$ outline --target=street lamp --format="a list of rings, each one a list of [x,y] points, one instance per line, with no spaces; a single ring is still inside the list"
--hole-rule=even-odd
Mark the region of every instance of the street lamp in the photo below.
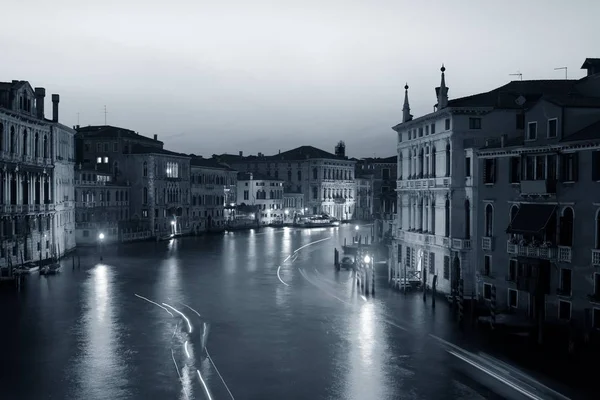
[[[105,237],[104,233],[100,232],[102,233],[99,233],[98,237],[100,245],[100,261],[104,260],[103,259],[103,241]]]
[[[363,260],[365,264],[370,264],[371,260],[371,258],[368,254],[366,255],[365,255]]]
[[[355,227],[355,230],[359,231],[357,230],[359,230],[359,226],[357,224]]]

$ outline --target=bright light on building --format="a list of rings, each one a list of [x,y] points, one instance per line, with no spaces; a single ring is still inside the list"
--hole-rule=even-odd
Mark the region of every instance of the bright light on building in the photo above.
[[[289,210],[285,210],[284,212],[287,216],[289,214]]]
[[[98,237],[100,239],[98,240],[103,240],[105,237],[106,236],[102,233],[100,233]]]
[[[357,224],[355,227],[355,230],[359,230],[359,226]]]
[[[371,258],[368,254],[364,256],[364,262],[368,264],[371,262]]]
[[[171,225],[175,226],[173,225],[175,225],[175,221],[171,221]]]
[[[255,217],[255,215],[254,214],[250,214],[250,219],[254,219]]]

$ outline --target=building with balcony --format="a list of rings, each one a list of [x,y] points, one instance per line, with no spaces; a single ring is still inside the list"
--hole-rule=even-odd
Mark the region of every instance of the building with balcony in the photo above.
[[[205,159],[201,157],[192,156],[190,163],[191,217],[191,229],[193,233],[215,230],[224,230],[226,218],[235,218],[235,203],[237,195],[237,171],[213,159]],[[224,211],[229,209],[229,215]]]
[[[523,98],[523,92],[531,98],[539,97],[546,89],[553,93],[561,93],[570,83],[555,81],[545,85],[542,81],[515,81],[485,93],[449,100],[445,77],[445,69],[442,65],[440,86],[435,89],[437,100],[433,112],[417,118],[411,116],[406,84],[402,123],[394,127],[398,138],[397,227],[393,249],[390,255],[391,264],[390,277],[399,277],[403,272],[403,264],[407,267],[407,278],[422,280],[425,272],[427,285],[431,285],[434,274],[438,275],[437,286],[438,291],[450,294],[456,294],[459,280],[463,279],[465,298],[476,298],[475,272],[480,266],[474,247],[474,240],[479,234],[474,218],[477,214],[474,209],[480,200],[473,186],[473,149],[484,146],[486,141],[502,137],[509,140],[523,132],[524,124],[521,106],[530,100]]]
[[[129,228],[129,204],[130,188],[126,181],[116,181],[114,176],[107,172],[103,173],[93,169],[84,170],[79,167],[75,173],[75,233],[77,245],[95,245],[99,243],[99,234],[104,234],[102,243],[112,243],[122,241],[127,241],[128,235],[138,232]]]
[[[0,225],[0,266],[15,265],[24,262],[45,260],[60,253],[71,247],[72,240],[68,237],[71,233],[68,208],[61,210],[61,224],[57,223],[55,216],[55,193],[57,186],[56,180],[63,181],[68,175],[61,160],[57,160],[56,146],[64,139],[68,140],[68,132],[65,136],[60,132],[63,127],[58,122],[58,95],[53,95],[53,116],[51,120],[46,119],[44,111],[45,95],[45,88],[32,88],[28,81],[14,81],[0,84],[0,162],[2,181],[0,188],[0,195],[2,218]],[[55,165],[58,161],[59,172],[55,173]],[[68,143],[66,148],[60,148],[68,153]]]
[[[215,157],[238,171],[260,174],[269,178],[283,181],[286,193],[301,193],[305,196],[303,202],[309,213],[315,214],[326,213],[341,220],[350,220],[354,214],[355,194],[354,170],[356,161],[348,159],[345,155],[345,146],[343,142],[339,142],[335,150],[335,155],[311,146],[303,146],[271,156],[266,156],[261,153],[256,156],[244,157],[241,151],[239,156],[226,154]]]
[[[374,175],[361,169],[357,169],[355,180],[356,182],[356,192],[354,219],[364,221],[371,221],[374,216]]]
[[[283,224],[284,211],[283,206],[283,202],[284,184],[283,180],[277,179],[259,174],[242,172],[238,173],[237,182],[238,193],[237,194],[238,203],[245,208],[249,206],[251,209],[255,208],[258,214],[254,216],[260,225]]]
[[[492,288],[496,288],[497,309],[521,314],[537,321],[556,322],[589,331],[593,327],[600,327],[600,204],[597,200],[600,196],[600,59],[587,59],[583,66],[588,72],[587,76],[578,80],[519,82],[522,123],[514,139],[502,137],[475,151],[477,160],[474,166],[473,187],[476,194],[474,212],[477,236],[478,294],[481,299],[489,300]],[[539,87],[539,91],[532,90],[531,86]]]

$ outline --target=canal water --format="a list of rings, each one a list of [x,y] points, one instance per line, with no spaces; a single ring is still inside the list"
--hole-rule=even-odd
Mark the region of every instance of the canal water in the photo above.
[[[184,238],[161,243],[146,242],[111,248],[80,250],[81,266],[73,268],[71,259],[64,260],[62,272],[56,276],[30,275],[19,290],[0,290],[1,324],[0,399],[10,399],[417,399],[444,398],[467,399],[502,398],[502,390],[481,382],[478,376],[470,373],[430,335],[451,340],[456,332],[445,304],[433,309],[418,296],[404,296],[383,287],[387,268],[381,264],[376,298],[360,294],[349,271],[334,272],[332,250],[354,234],[353,227],[343,227],[306,230],[288,228],[228,233],[221,235]],[[205,327],[209,326],[205,352],[202,348]]]

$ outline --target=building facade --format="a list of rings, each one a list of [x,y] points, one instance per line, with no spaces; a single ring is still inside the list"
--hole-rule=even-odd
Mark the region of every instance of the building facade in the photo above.
[[[356,191],[355,210],[354,219],[365,221],[370,221],[373,219],[374,211],[373,207],[374,179],[374,175],[357,171],[356,179]]]
[[[356,173],[359,175],[372,175],[373,179],[373,185],[372,189],[373,195],[373,215],[391,215],[396,213],[397,193],[396,195],[397,175],[398,168],[397,165],[397,156],[383,158],[366,158],[358,160],[356,166]]]
[[[128,240],[128,235],[132,233],[127,230],[129,218],[129,204],[130,188],[125,181],[116,181],[114,176],[109,173],[102,173],[95,170],[85,170],[78,168],[75,174],[75,191],[76,207],[75,230],[77,245],[96,245],[100,243],[112,243]],[[102,240],[99,239],[102,233]]]
[[[237,194],[238,203],[245,206],[256,207],[257,213],[255,217],[261,225],[283,224],[284,211],[283,206],[283,200],[284,184],[282,180],[252,173],[239,173],[237,180],[238,193]]]
[[[524,95],[527,102],[523,104],[524,128],[515,140],[505,139],[497,140],[478,150],[473,185],[477,194],[476,228],[479,233],[478,254],[478,293],[481,300],[489,302],[494,289],[498,311],[520,314],[539,322],[555,323],[589,333],[600,326],[600,202],[600,117],[600,60],[587,59],[583,66],[588,69],[588,76],[579,80],[565,81],[564,93],[547,93],[540,97]]]
[[[306,210],[304,206],[304,196],[302,193],[286,192],[284,190],[283,197],[284,219],[284,224],[291,224],[295,222],[297,216],[305,214]]]
[[[237,185],[237,171],[212,159],[207,159],[193,156],[190,161],[191,169],[190,181],[191,195],[191,229],[193,233],[208,231],[221,230],[225,228],[227,218],[235,218],[235,214],[231,214],[235,208]],[[226,213],[226,208],[230,213]]]
[[[59,95],[52,95],[53,115],[51,120],[45,119],[45,88],[32,88],[27,81],[14,81],[0,84],[0,165],[2,169],[2,185],[0,185],[0,199],[2,203],[2,222],[0,226],[0,266],[15,266],[23,262],[34,261],[45,261],[54,256],[61,255],[74,244],[72,239],[74,216],[71,212],[72,188],[70,194],[67,187],[59,193],[64,196],[61,200],[61,223],[56,220],[55,203],[58,181],[65,185],[69,175],[63,166],[72,162],[69,158],[71,143],[65,143],[70,134],[69,129],[58,124]],[[57,145],[61,152],[57,154]]]
[[[329,153],[311,146],[303,146],[271,156],[263,155],[244,157],[241,151],[239,156],[223,155],[216,157],[238,171],[250,172],[283,181],[286,193],[301,193],[305,196],[303,202],[308,214],[315,214],[326,213],[341,220],[350,220],[354,212],[356,187],[354,179],[355,161],[348,159],[345,155],[345,145],[341,141],[336,147],[336,154]]]

